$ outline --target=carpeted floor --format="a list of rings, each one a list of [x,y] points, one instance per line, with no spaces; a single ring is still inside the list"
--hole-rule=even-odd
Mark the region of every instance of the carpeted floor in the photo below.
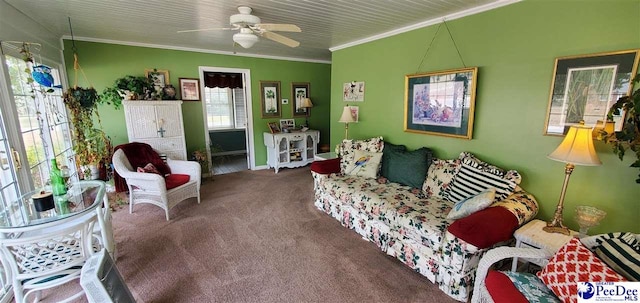
[[[114,213],[114,229],[118,250],[117,266],[138,302],[456,302],[438,289],[435,285],[394,258],[386,255],[376,247],[313,206],[313,185],[308,166],[297,169],[283,169],[277,175],[271,170],[247,171],[217,176],[204,182],[202,188],[202,203],[198,205],[194,199],[183,202],[170,211],[171,221],[167,222],[161,209],[151,205],[138,205],[130,215],[125,207]]]

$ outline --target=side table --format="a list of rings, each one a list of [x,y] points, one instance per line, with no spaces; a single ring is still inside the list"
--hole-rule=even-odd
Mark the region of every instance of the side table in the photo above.
[[[338,157],[336,153],[334,152],[326,152],[328,153],[323,153],[317,154],[314,156],[314,160],[317,161],[322,161],[336,158]]]
[[[550,233],[543,231],[543,227],[548,223],[544,221],[536,219],[531,221],[520,228],[513,234],[516,240],[516,247],[545,249],[554,252],[558,251],[559,249],[574,237],[578,235],[578,232],[571,230],[571,235],[566,235],[558,233]],[[526,260],[542,267],[546,265],[547,260],[531,259]],[[511,271],[516,271],[518,261],[518,257],[514,257],[512,263]]]

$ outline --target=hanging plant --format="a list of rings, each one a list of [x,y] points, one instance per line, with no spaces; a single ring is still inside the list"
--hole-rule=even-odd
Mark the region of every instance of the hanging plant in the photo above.
[[[630,95],[619,98],[615,104],[610,109],[608,113],[608,120],[612,121],[614,115],[619,115],[624,111],[624,118],[622,122],[622,130],[610,134],[604,133],[604,140],[613,147],[613,151],[619,158],[622,162],[627,150],[631,150],[636,155],[636,160],[629,167],[640,168],[640,87]],[[640,73],[632,80],[631,86],[640,82]],[[635,182],[640,184],[640,174]]]
[[[93,88],[88,88],[74,87],[68,89],[63,96],[63,100],[68,109],[71,116],[71,122],[73,126],[74,151],[80,165],[96,164],[104,158],[109,156],[106,146],[109,141],[104,132],[94,127],[93,117],[97,107],[98,96],[97,91]],[[102,143],[98,142],[96,134],[100,134],[99,139]]]

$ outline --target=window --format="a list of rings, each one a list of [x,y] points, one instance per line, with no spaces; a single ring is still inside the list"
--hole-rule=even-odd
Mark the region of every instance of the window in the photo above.
[[[75,163],[71,140],[70,125],[68,121],[66,109],[62,97],[62,88],[46,88],[34,82],[33,87],[28,81],[28,76],[25,71],[27,67],[27,63],[21,59],[6,55],[6,64],[8,69],[17,112],[19,120],[19,127],[28,161],[32,180],[35,188],[43,187],[49,178],[49,160],[56,158],[59,166],[66,166],[75,172]],[[54,83],[60,83],[59,73],[57,69],[51,68],[51,74],[54,79]]]
[[[246,116],[244,96],[244,92],[242,88],[238,88],[234,89],[214,87],[214,88],[205,87],[204,92],[207,114],[207,122],[208,128],[212,130],[221,129],[242,129],[246,128]]]

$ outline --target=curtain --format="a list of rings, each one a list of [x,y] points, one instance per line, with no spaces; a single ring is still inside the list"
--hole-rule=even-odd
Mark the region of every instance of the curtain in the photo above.
[[[236,73],[226,73],[208,72],[204,72],[204,83],[206,87],[212,88],[216,87],[223,88],[227,88],[227,87],[232,89],[237,88],[243,88],[243,79],[242,74]]]

